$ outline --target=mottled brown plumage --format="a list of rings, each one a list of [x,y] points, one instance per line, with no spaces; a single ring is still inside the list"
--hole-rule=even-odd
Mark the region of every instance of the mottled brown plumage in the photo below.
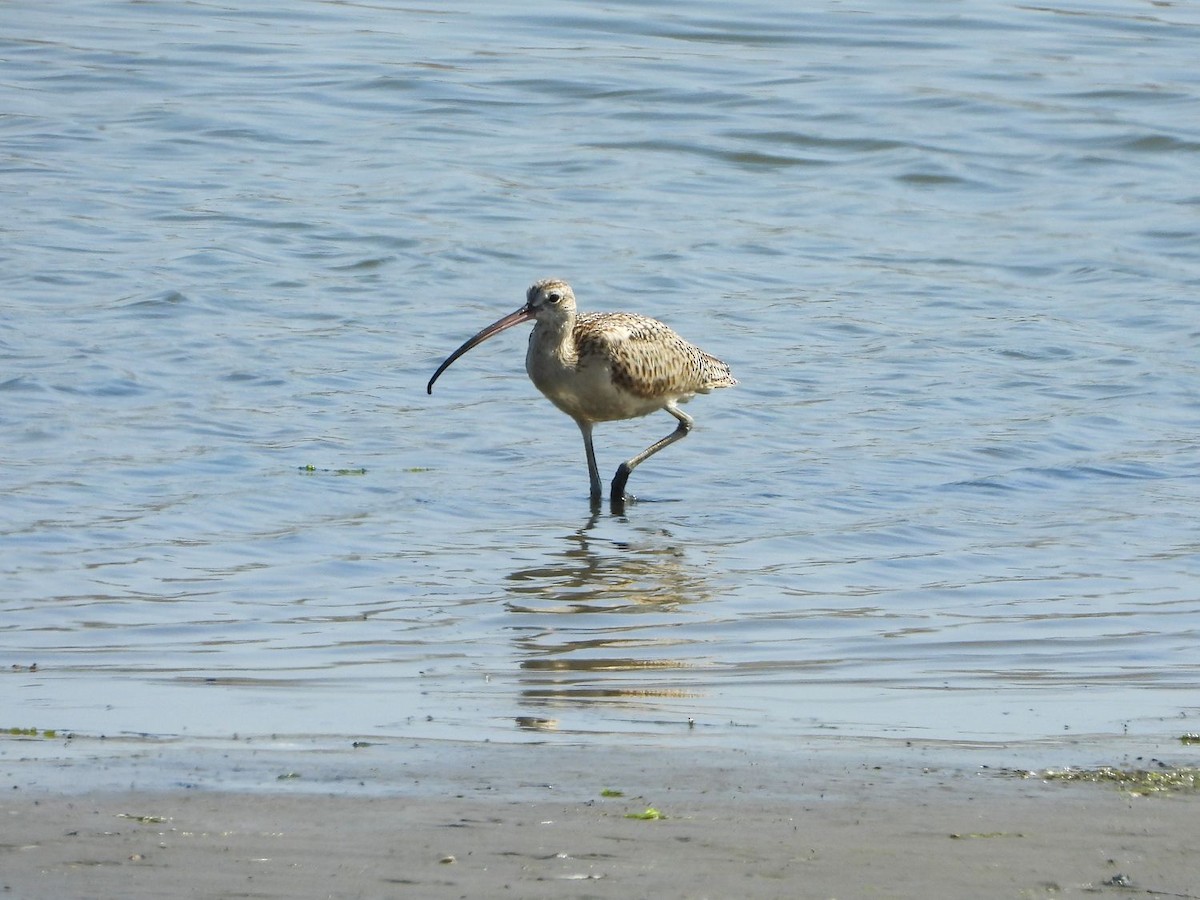
[[[631,313],[591,313],[578,315],[573,332],[575,344],[580,358],[595,356],[610,360],[613,381],[620,388],[640,398],[661,398],[667,395],[695,394],[734,384],[728,368],[724,363],[685,341],[659,320]]]
[[[426,389],[431,393],[434,382],[457,358],[486,339],[519,323],[535,319],[525,363],[531,380],[547,398],[576,421],[584,437],[593,501],[598,501],[602,492],[592,441],[592,427],[594,423],[637,417],[661,409],[670,413],[679,423],[675,431],[620,466],[611,486],[614,504],[624,499],[624,488],[631,471],[645,459],[688,434],[694,422],[676,406],[697,394],[737,384],[726,364],[687,342],[659,320],[632,313],[578,313],[572,287],[559,279],[544,279],[529,287],[525,306],[482,330],[448,357],[433,375]]]

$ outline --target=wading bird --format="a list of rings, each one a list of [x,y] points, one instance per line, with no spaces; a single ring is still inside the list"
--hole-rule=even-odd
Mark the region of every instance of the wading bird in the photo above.
[[[480,331],[447,357],[431,378],[426,389],[430,395],[435,381],[451,364],[475,346],[509,328],[533,319],[535,323],[529,340],[525,367],[533,383],[553,404],[576,421],[584,440],[593,504],[601,500],[602,490],[591,434],[595,423],[640,417],[664,409],[679,422],[674,431],[619,466],[611,485],[611,502],[619,505],[625,498],[625,486],[633,469],[657,452],[688,435],[694,421],[677,407],[697,394],[737,384],[727,364],[688,343],[659,320],[632,313],[578,313],[572,287],[557,278],[535,282],[527,291],[525,305]]]

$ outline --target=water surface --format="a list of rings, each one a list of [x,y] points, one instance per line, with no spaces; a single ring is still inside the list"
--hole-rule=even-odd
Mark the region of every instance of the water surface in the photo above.
[[[1195,176],[1200,158],[1200,16],[1173,3],[815,5],[641,2],[534,9],[500,0],[423,10],[389,3],[5,3],[0,116],[0,401],[3,724],[96,734],[405,736],[487,740],[789,742],[813,734],[962,741],[1034,740],[1068,733],[1166,735],[1196,730],[1200,681],[1200,363],[1200,197]],[[592,514],[579,432],[524,377],[524,337],[515,330],[460,359],[428,397],[423,386],[442,357],[482,326],[517,307],[529,282],[551,274],[571,279],[583,307],[654,314],[731,365],[741,384],[691,403],[697,430],[634,473],[636,505]],[[664,414],[596,429],[604,472],[675,427]]]

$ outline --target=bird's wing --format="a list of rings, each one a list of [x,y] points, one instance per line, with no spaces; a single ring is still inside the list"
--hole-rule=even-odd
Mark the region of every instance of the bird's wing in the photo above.
[[[709,390],[714,385],[708,371],[712,362],[720,362],[685,341],[670,328],[656,319],[631,313],[581,315],[576,326],[576,340],[582,362],[591,357],[603,359],[610,365],[614,384],[643,399],[681,397]]]

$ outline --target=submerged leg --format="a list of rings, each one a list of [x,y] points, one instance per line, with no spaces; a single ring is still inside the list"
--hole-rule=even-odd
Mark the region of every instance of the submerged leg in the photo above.
[[[592,423],[581,420],[577,420],[584,441],[590,480],[590,494],[592,502],[598,502],[602,497],[603,492],[593,446],[592,435]]]
[[[687,436],[694,424],[692,418],[678,409],[674,403],[670,403],[664,408],[680,422],[675,430],[634,457],[619,466],[611,486],[611,498],[614,502],[625,498],[625,487],[632,470],[651,456],[673,443]]]

